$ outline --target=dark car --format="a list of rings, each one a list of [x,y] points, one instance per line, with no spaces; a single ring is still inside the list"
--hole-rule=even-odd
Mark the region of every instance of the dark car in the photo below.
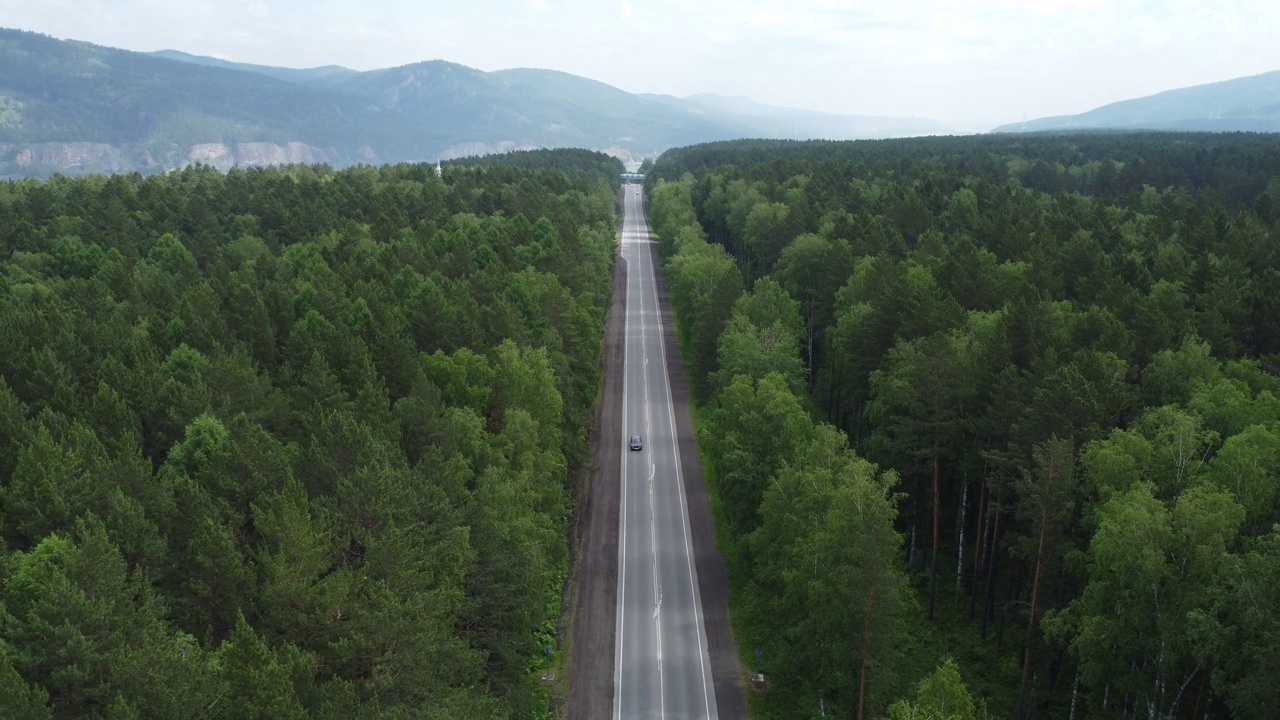
[[[632,435],[630,438],[630,449],[633,451],[637,451],[642,449],[642,443],[640,435]]]

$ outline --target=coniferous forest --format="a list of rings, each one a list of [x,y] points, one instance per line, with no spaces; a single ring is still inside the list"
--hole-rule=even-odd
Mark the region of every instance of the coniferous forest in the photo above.
[[[617,160],[549,154],[544,169],[478,168],[411,166],[215,171],[202,167],[145,178],[138,175],[0,183],[0,718],[446,718],[531,717],[547,709],[537,677],[555,643],[576,477],[587,461],[588,411],[599,390],[598,360],[615,236]]]
[[[757,717],[1269,718],[1280,703],[1280,145],[1272,136],[1133,133],[833,142],[740,141],[669,150],[649,171],[650,211],[697,407],[699,435],[733,589],[731,608],[744,669],[767,673],[771,689],[751,696]],[[302,167],[0,182],[0,717],[407,718],[539,717],[547,706],[538,678],[553,663],[578,476],[589,462],[588,412],[599,390],[600,333],[608,306],[620,164],[595,154],[561,150],[486,160],[483,167]]]
[[[1133,133],[1061,136],[995,136],[844,143],[765,141],[719,143],[669,151],[655,163],[646,188],[699,414],[700,437],[734,593],[731,609],[745,667],[770,676],[770,690],[752,697],[758,717],[1264,718],[1280,707],[1280,225],[1280,140],[1273,136]]]

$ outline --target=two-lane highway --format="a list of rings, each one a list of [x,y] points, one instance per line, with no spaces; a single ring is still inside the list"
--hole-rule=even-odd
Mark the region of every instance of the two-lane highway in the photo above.
[[[628,443],[631,435],[641,435],[644,444],[639,452],[625,447],[622,455],[614,698],[614,717],[623,720],[654,718],[676,720],[718,717],[703,620],[677,436],[651,247],[653,242],[644,214],[640,185],[624,186],[624,216],[621,251],[627,267],[622,443]]]

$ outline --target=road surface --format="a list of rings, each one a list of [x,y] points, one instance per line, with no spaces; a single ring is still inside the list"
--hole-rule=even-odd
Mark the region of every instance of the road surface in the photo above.
[[[644,216],[641,185],[627,185],[624,189],[624,219],[620,251],[627,265],[624,361],[622,399],[619,524],[613,716],[622,720],[643,719],[679,720],[718,717],[715,688],[700,597],[694,549],[682,469],[675,410],[668,370],[666,342],[654,266],[653,242]],[[632,434],[642,436],[643,450],[633,452],[626,447]]]

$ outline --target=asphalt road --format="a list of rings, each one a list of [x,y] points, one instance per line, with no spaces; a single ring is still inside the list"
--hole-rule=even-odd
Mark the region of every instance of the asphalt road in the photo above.
[[[644,216],[640,185],[624,188],[624,217],[621,252],[627,266],[622,420],[617,589],[613,716],[624,720],[718,718],[716,696],[704,624],[671,387],[668,374],[667,351],[651,249],[652,239]],[[641,435],[644,449],[632,452],[625,446],[631,435]]]

